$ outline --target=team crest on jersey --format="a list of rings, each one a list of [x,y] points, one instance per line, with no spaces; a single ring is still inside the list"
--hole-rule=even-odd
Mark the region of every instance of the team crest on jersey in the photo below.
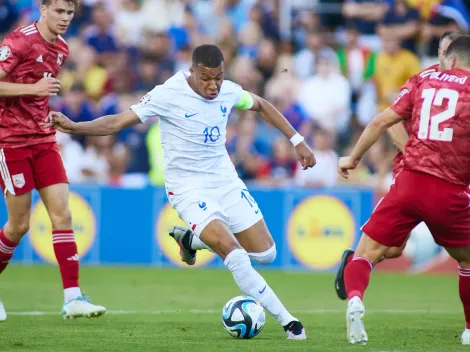
[[[63,53],[59,53],[57,59],[57,64],[58,66],[62,66],[63,62],[63,58],[64,54]]]
[[[11,49],[7,46],[2,46],[0,49],[0,61],[5,61],[11,54]]]
[[[25,184],[25,180],[24,175],[22,172],[21,174],[17,174],[12,176],[12,180],[15,187],[20,188],[22,188]]]
[[[141,99],[140,98],[139,105],[146,105],[151,99],[151,95],[149,94],[144,95]]]
[[[403,89],[399,94],[396,100],[395,99],[395,103],[399,101],[403,96],[409,92],[409,90],[407,89]]]

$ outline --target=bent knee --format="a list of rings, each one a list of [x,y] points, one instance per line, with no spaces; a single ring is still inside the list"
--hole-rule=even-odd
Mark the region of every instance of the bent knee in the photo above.
[[[52,225],[53,229],[70,229],[72,226],[72,218],[70,210],[67,208],[54,212],[50,213],[50,218]]]
[[[400,257],[403,253],[403,248],[399,247],[391,247],[385,252],[384,257],[387,259],[392,259]]]
[[[29,230],[30,226],[29,227],[29,222],[25,222],[13,225],[11,223],[7,223],[4,228],[4,231],[7,237],[13,241],[19,243],[21,239]]]
[[[277,252],[275,244],[272,247],[265,251],[260,253],[249,253],[249,255],[250,259],[256,263],[261,264],[269,264],[273,263],[276,258],[277,254]]]

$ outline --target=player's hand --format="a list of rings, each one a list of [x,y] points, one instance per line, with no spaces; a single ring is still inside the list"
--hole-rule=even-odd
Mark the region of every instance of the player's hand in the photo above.
[[[304,170],[305,170],[312,167],[316,164],[316,159],[313,152],[304,140],[303,142],[299,143],[295,148],[298,160],[299,160]]]
[[[38,96],[56,96],[60,90],[61,84],[59,80],[55,78],[49,77],[45,77],[40,80],[33,85],[33,95]]]
[[[44,123],[40,125],[44,128],[50,128],[52,127],[61,132],[71,134],[74,130],[75,122],[72,121],[64,115],[62,113],[58,112],[51,111],[47,117],[45,123]]]
[[[339,159],[338,166],[338,171],[341,176],[346,179],[348,179],[349,175],[349,170],[352,170],[356,168],[359,163],[360,159],[354,159],[349,156],[347,157],[342,157]]]

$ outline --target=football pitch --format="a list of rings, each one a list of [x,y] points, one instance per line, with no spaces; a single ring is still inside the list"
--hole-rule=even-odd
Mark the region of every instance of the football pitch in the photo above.
[[[8,320],[0,323],[0,351],[58,351],[62,352],[71,351],[261,351],[411,351],[467,351],[469,346],[460,346],[460,335],[465,324],[457,289],[458,283],[457,276],[426,276],[375,274],[365,298],[366,310],[365,322],[370,342],[365,346],[352,346],[347,343],[345,335],[345,302],[339,300],[333,291],[333,274],[297,273],[262,271],[268,282],[285,304],[304,324],[308,335],[308,341],[287,341],[280,325],[269,315],[263,332],[252,340],[238,340],[230,337],[221,324],[220,318],[223,305],[231,298],[241,293],[227,270],[197,270],[136,268],[82,267],[80,283],[95,303],[105,305],[109,311],[103,318],[88,320],[63,320],[60,311],[63,298],[58,269],[50,266],[24,266],[13,264],[0,277],[0,296],[9,314]]]

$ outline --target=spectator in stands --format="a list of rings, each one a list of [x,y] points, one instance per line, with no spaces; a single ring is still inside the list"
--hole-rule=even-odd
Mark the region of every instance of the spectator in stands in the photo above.
[[[412,52],[416,53],[416,42],[419,29],[419,14],[417,10],[408,6],[406,0],[394,0],[394,5],[389,8],[384,17],[380,22],[377,28],[378,32],[381,36],[394,36],[402,42],[402,47]]]
[[[330,132],[321,128],[317,128],[314,133],[312,139],[312,144],[314,147],[314,152],[317,162],[314,168],[304,170],[299,166],[295,174],[295,184],[299,186],[315,188],[330,187],[336,186],[337,178],[337,165],[339,157],[336,152],[332,149],[333,145],[332,137]]]
[[[278,187],[289,184],[293,178],[298,161],[296,159],[294,149],[287,139],[283,135],[276,138],[273,147],[273,155],[272,159],[264,163],[257,173],[257,179],[261,181],[261,183],[265,185]]]
[[[114,31],[118,40],[120,45],[125,46],[137,46],[141,40],[144,24],[144,15],[142,11],[142,2],[139,0],[120,0],[120,6],[116,12],[116,15],[114,23]]]
[[[96,51],[100,56],[109,53],[116,53],[118,50],[117,41],[111,27],[113,20],[108,10],[104,6],[100,4],[93,9],[92,15],[93,25],[88,28],[84,33],[84,41]]]
[[[6,34],[19,18],[18,13],[12,1],[10,0],[0,0],[0,35]]]
[[[357,26],[361,34],[360,40],[362,44],[375,51],[380,49],[381,42],[376,32],[376,26],[383,18],[390,5],[392,0],[345,0],[343,8],[343,14],[346,19],[354,22]]]
[[[59,132],[56,133],[56,138],[64,164],[67,173],[67,177],[70,183],[77,183],[81,182],[82,178],[82,170],[83,154],[84,152],[82,146],[77,141],[73,140],[71,135]]]
[[[137,77],[135,81],[136,84],[134,90],[140,92],[145,93],[150,91],[158,84],[164,83],[163,77],[160,77],[160,73],[159,66],[152,57],[144,56],[139,61],[137,71]],[[188,70],[189,66],[187,66],[183,69]]]
[[[325,34],[324,29],[319,28],[315,30],[308,33],[306,40],[306,48],[297,53],[295,58],[294,67],[295,72],[298,77],[303,80],[307,79],[314,75],[316,68],[316,62],[319,55],[326,57],[327,56],[336,57],[335,51],[331,48],[325,45],[325,37],[324,39]]]
[[[260,45],[257,56],[256,61],[256,67],[263,77],[264,81],[268,80],[272,77],[274,73],[276,68],[278,55],[276,45],[273,41],[269,40],[263,40]]]
[[[421,68],[419,60],[416,55],[400,46],[400,41],[393,36],[387,36],[382,37],[383,41],[383,50],[378,54],[375,73],[375,78],[379,100],[379,110],[383,110],[393,103],[398,95],[401,86],[413,75],[419,72]]]
[[[349,23],[346,29],[344,37],[345,43],[337,50],[341,71],[344,76],[348,78],[352,92],[352,111],[357,117],[361,125],[365,126],[376,113],[376,108],[375,87],[372,82],[374,75],[375,68],[376,54],[366,47],[359,44],[359,32],[355,24]]]
[[[434,1],[434,5],[429,12],[422,11],[425,22],[422,29],[421,36],[425,44],[425,51],[423,61],[423,66],[429,66],[437,63],[436,60],[439,44],[440,37],[447,31],[454,31],[465,30],[465,28],[458,25],[456,19],[455,15],[459,16],[458,12],[452,11],[450,13],[441,11],[440,5]]]
[[[335,142],[338,134],[341,140],[346,137],[350,119],[350,111],[351,89],[348,81],[340,72],[337,57],[325,56],[319,56],[317,66],[317,74],[304,82],[298,100],[300,104],[314,121],[319,126],[330,131],[334,137]]]
[[[114,136],[86,136],[86,145],[84,153],[82,157],[81,172],[81,182],[86,183],[92,183],[105,184],[109,182],[111,173],[110,158],[112,158],[112,154],[114,146]]]

